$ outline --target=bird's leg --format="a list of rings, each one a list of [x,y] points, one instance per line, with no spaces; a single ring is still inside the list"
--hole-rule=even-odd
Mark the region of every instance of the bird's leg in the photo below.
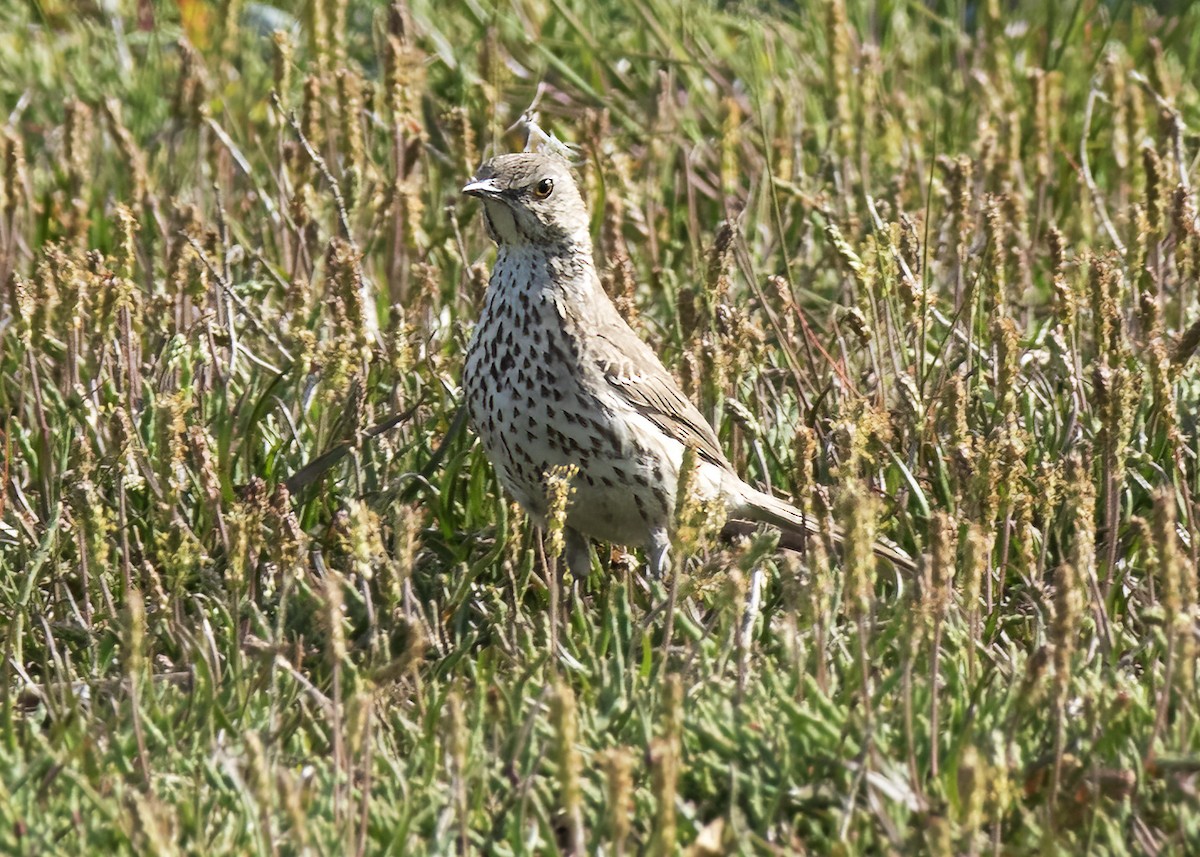
[[[658,580],[664,580],[670,567],[670,538],[665,528],[656,528],[650,532],[646,548],[649,568],[651,575]]]
[[[590,577],[591,567],[591,549],[590,540],[577,530],[567,527],[565,531],[565,538],[564,551],[567,568],[577,584]]]
[[[651,573],[656,580],[665,584],[667,588],[662,644],[663,663],[666,664],[670,655],[678,590],[678,572],[672,566],[670,555],[670,538],[665,528],[657,528],[650,531],[647,547],[648,560]]]

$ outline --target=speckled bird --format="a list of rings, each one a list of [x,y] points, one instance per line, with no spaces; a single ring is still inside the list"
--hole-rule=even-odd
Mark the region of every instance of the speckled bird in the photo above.
[[[546,472],[559,464],[578,467],[565,523],[568,567],[580,574],[590,564],[587,537],[624,545],[644,545],[652,572],[661,576],[666,568],[684,449],[694,447],[697,471],[691,484],[703,500],[721,499],[730,516],[764,522],[798,535],[814,530],[800,510],[743,482],[723,452],[713,430],[654,353],[625,322],[605,292],[595,267],[587,210],[566,161],[554,155],[529,153],[498,156],[484,164],[462,193],[481,199],[487,231],[499,247],[484,305],[467,350],[463,382],[470,417],[501,483],[540,526],[547,522]],[[878,543],[875,552],[904,567],[913,561],[895,545]]]

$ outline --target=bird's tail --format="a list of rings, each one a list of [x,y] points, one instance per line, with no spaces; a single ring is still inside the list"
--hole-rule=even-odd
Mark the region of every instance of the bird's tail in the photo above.
[[[742,493],[741,502],[731,508],[731,516],[749,518],[778,528],[786,535],[791,535],[801,539],[827,532],[835,543],[841,544],[845,538],[844,532],[837,525],[830,524],[823,528],[814,520],[787,502],[746,486]],[[904,571],[915,571],[916,564],[913,558],[899,546],[885,538],[877,538],[873,546],[875,555],[892,563]]]

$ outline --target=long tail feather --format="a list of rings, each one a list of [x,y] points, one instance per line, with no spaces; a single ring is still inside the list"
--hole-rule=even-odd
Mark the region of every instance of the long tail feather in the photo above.
[[[827,531],[834,542],[841,544],[845,538],[843,531],[834,524],[823,528],[789,503],[762,492],[747,488],[740,503],[731,510],[733,517],[747,518],[779,528],[783,534],[802,540]],[[885,538],[877,538],[873,546],[875,555],[892,563],[904,571],[916,571],[916,562],[907,552],[893,542]]]

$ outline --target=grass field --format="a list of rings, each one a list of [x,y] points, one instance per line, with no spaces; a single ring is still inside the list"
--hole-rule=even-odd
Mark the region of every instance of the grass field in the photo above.
[[[530,0],[376,4],[328,0],[278,9],[238,1],[82,4],[0,2],[0,506],[0,853],[11,854],[1029,854],[1200,854],[1200,694],[1197,689],[1200,345],[1200,7],[1132,2],[758,2]],[[721,542],[700,509],[682,508],[673,603],[636,556],[602,545],[588,580],[559,579],[553,550],[506,499],[460,411],[462,358],[493,255],[475,204],[457,193],[484,156],[524,145],[514,125],[538,94],[542,126],[578,147],[605,287],[706,413],[745,477],[851,530],[845,552],[816,537],[803,554],[777,551],[770,531]],[[863,558],[874,531],[925,558],[915,576]]]

